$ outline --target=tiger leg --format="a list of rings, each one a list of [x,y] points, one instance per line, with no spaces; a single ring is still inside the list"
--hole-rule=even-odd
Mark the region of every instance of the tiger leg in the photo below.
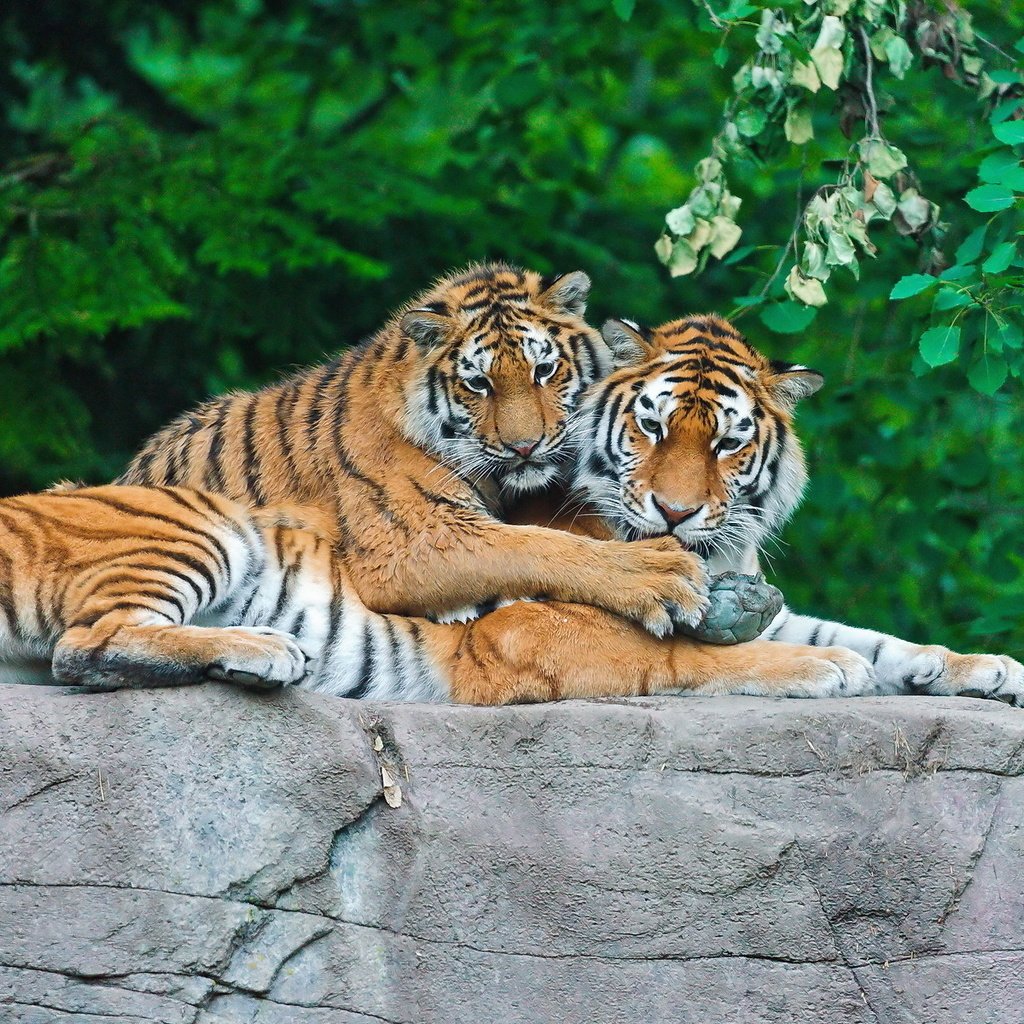
[[[794,614],[785,607],[762,637],[792,643],[838,645],[856,652],[871,662],[880,685],[889,693],[922,693],[930,695],[971,696],[995,699],[1024,708],[1024,665],[1009,656],[985,654],[960,654],[940,645],[918,645],[887,634]]]
[[[422,633],[426,647],[440,674],[449,680],[452,701],[490,705],[574,698],[646,695],[655,693],[742,694],[796,697],[855,696],[877,692],[869,664],[859,656],[842,648],[822,648],[757,641],[733,646],[707,645],[685,637],[658,639],[625,620],[590,606],[519,601],[464,625],[434,626]]]
[[[92,622],[81,619],[62,634],[54,650],[52,672],[58,682],[109,688],[196,684],[211,679],[264,688],[301,681],[306,671],[306,657],[289,634],[267,627],[256,626],[215,628],[180,624],[150,610],[120,609],[108,611]]]

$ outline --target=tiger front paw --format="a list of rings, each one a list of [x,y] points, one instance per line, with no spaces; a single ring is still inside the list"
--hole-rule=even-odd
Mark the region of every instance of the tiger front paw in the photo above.
[[[884,689],[879,682],[870,663],[860,655],[848,649],[839,647],[819,648],[806,660],[813,680],[807,692],[801,695],[823,698],[838,697],[876,696],[884,693]]]
[[[710,582],[706,565],[699,556],[686,551],[673,536],[627,544],[626,569],[622,586],[616,588],[609,609],[639,624],[654,636],[666,637],[680,630],[697,627],[708,611]]]
[[[226,643],[223,654],[207,667],[206,673],[209,679],[259,689],[269,689],[301,681],[307,672],[307,658],[291,634],[270,627],[254,626],[250,627],[232,627],[224,630]]]

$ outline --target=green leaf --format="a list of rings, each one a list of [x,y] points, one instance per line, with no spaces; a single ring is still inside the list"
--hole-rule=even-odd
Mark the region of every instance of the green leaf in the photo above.
[[[1000,124],[1015,115],[1020,106],[1020,99],[1012,96],[1010,99],[1004,100],[995,106],[989,116],[989,120],[992,125]]]
[[[983,225],[969,234],[962,244],[956,249],[955,258],[957,264],[967,264],[972,263],[981,255],[985,236],[987,229],[987,225]]]
[[[1016,245],[1012,242],[1004,242],[995,248],[982,265],[982,269],[985,273],[994,274],[1002,273],[1009,267],[1016,255]]]
[[[725,265],[732,265],[741,261],[755,251],[756,247],[752,245],[747,245],[734,250],[723,261]]]
[[[968,291],[951,288],[942,288],[937,293],[932,306],[933,311],[938,312],[945,311],[952,308],[961,308],[976,304],[972,294]]]
[[[903,277],[894,285],[889,295],[889,300],[899,300],[918,294],[938,283],[938,279],[932,275],[912,274]]]
[[[984,353],[970,368],[967,375],[969,383],[978,391],[987,395],[994,395],[1006,380],[1008,370],[1006,361],[1000,356],[995,356],[989,353]]]
[[[740,133],[749,138],[756,137],[764,128],[767,118],[766,112],[762,108],[749,106],[739,112],[734,120]]]
[[[939,274],[939,281],[961,281],[976,275],[976,268],[972,265],[965,265],[955,264]]]
[[[1009,145],[1015,145],[1024,143],[1024,121],[1018,120],[1016,121],[1007,121],[993,126],[993,133],[998,140]]]
[[[628,22],[632,17],[636,4],[636,0],[612,0],[612,6],[614,11],[623,22]]]
[[[859,142],[859,150],[861,159],[873,176],[877,178],[888,178],[907,166],[907,158],[899,149],[879,139],[866,139]]]
[[[503,107],[515,110],[528,107],[541,97],[546,90],[546,86],[536,67],[527,66],[511,73],[496,84],[494,92],[495,98]]]
[[[1001,178],[999,183],[1010,189],[1018,193],[1024,193],[1024,167],[1009,168]]]
[[[1021,163],[1016,154],[1009,150],[1000,149],[984,158],[978,168],[978,177],[982,182],[991,183],[1001,183],[1004,174],[1011,170],[1020,168]]]
[[[729,51],[725,46],[720,46],[714,50],[712,57],[713,62],[717,67],[722,68],[726,65],[729,57]]]
[[[935,367],[949,363],[956,359],[959,351],[961,328],[949,325],[944,325],[928,329],[922,335],[919,341],[919,350],[922,357],[929,366]]]
[[[826,264],[833,266],[848,266],[855,261],[855,249],[852,241],[844,232],[837,230],[829,231],[825,260]]]
[[[973,209],[979,212],[995,212],[1006,209],[1014,204],[1014,197],[1012,192],[1003,185],[993,184],[986,184],[972,189],[965,197],[965,202]]]
[[[800,266],[805,276],[824,281],[828,279],[831,272],[826,264],[824,251],[819,243],[809,241],[804,244],[804,251]]]
[[[756,12],[757,8],[744,0],[731,0],[729,7],[721,13],[720,18],[728,21],[741,19],[747,17],[748,15]]]
[[[1016,350],[1021,349],[1024,344],[1024,333],[1020,324],[1010,320],[1004,320],[999,327],[999,336],[1004,347]]]
[[[912,63],[912,54],[908,45],[902,37],[894,35],[886,43],[884,49],[886,59],[889,64],[890,70],[896,78],[902,79]]]
[[[797,333],[805,329],[813,320],[817,312],[814,307],[805,306],[793,301],[785,301],[765,306],[759,314],[761,321],[772,331],[785,334]]]

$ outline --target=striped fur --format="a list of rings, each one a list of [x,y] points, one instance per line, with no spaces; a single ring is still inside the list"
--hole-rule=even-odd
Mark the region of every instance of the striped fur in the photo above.
[[[386,699],[447,700],[448,688],[430,660],[429,641],[435,632],[454,629],[367,611],[335,555],[331,528],[315,510],[296,508],[251,511],[223,497],[177,488],[106,486],[0,500],[0,660],[15,667],[51,661],[57,681],[101,687],[188,684],[214,678],[257,686],[297,683],[329,693]]]
[[[222,497],[181,488],[110,486],[0,500],[0,676],[10,681],[49,678],[49,661],[57,681],[99,688],[195,684],[211,678],[259,688],[292,683],[333,695],[390,700],[455,701],[490,704],[569,697],[764,686],[765,662],[784,663],[788,693],[843,685],[849,674],[840,659],[801,656],[784,644],[751,644],[712,649],[685,639],[660,640],[617,616],[583,605],[517,602],[463,625],[371,612],[359,598],[334,543],[333,524],[317,510],[293,506],[250,509]]]
[[[328,363],[252,394],[233,394],[215,400],[173,422],[146,445],[119,481],[126,484],[186,486],[220,493],[252,506],[295,503],[319,508],[337,527],[341,555],[362,600],[375,611],[437,616],[454,609],[540,595],[603,607],[664,636],[677,623],[695,623],[706,604],[706,574],[699,560],[672,543],[606,544],[537,527],[505,525],[500,519],[507,497],[546,486],[572,455],[567,440],[581,393],[607,369],[611,358],[601,337],[582,320],[589,280],[579,271],[549,280],[533,272],[492,264],[476,266],[442,279],[400,311],[368,342]]]
[[[656,692],[755,693],[802,696],[870,692],[871,676],[859,657],[841,649],[758,642],[722,649],[675,637],[660,640],[619,616],[585,604],[518,601],[462,625],[371,612],[353,585],[344,548],[337,545],[336,523],[328,512],[295,506],[246,507],[220,496],[182,488],[112,486],[8,499],[0,504],[0,661],[52,661],[57,679],[100,687],[195,683],[211,677],[257,687],[292,682],[331,694],[386,699],[451,700],[488,704],[578,696],[632,695]],[[675,558],[680,548],[675,539],[628,543],[577,538],[591,555],[593,566],[622,550]],[[646,578],[657,579],[664,569],[653,561],[644,565]]]
[[[817,391],[824,379],[808,367],[773,363],[752,348],[732,326],[715,316],[684,318],[650,331],[628,321],[610,321],[602,331],[620,367],[588,394],[578,423],[582,448],[574,482],[619,538],[673,535],[705,559],[713,572],[757,572],[759,547],[788,520],[800,500],[806,476],[802,451],[793,429],[792,412],[798,400]],[[881,633],[794,614],[785,607],[762,639],[853,652],[876,680],[879,692],[917,692],[985,696],[1024,706],[1024,666],[1006,656],[958,654],[936,645],[921,646]]]

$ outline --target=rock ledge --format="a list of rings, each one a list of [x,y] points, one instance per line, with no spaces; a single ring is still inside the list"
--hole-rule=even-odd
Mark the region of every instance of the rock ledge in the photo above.
[[[367,704],[290,690],[264,697],[222,687],[87,695],[0,685],[0,1018],[7,1024],[480,1024],[665,1022],[703,1024],[1019,1024],[1024,1016],[1024,712],[968,699],[893,698],[791,702],[738,698],[612,700],[498,709]],[[390,807],[382,791],[382,765],[392,782]]]

